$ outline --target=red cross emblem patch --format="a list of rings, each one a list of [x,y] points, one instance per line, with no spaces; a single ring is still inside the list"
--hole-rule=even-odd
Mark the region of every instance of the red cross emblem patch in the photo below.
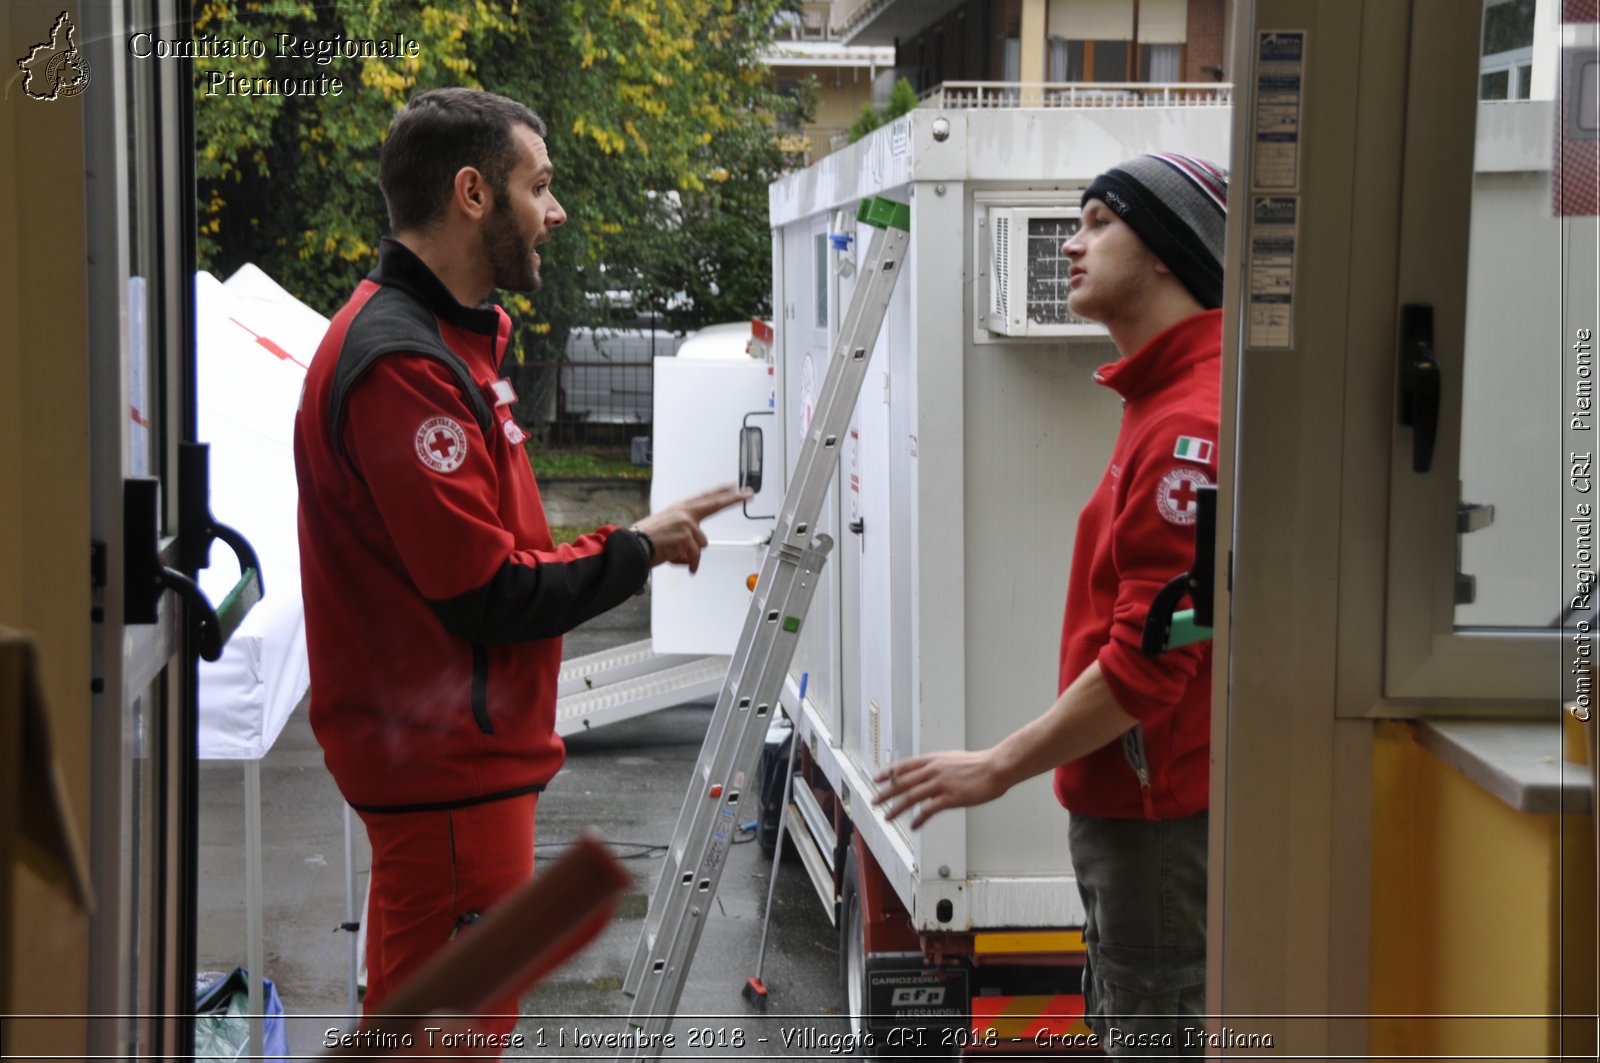
[[[1165,474],[1156,489],[1156,506],[1162,518],[1175,525],[1190,526],[1197,521],[1199,488],[1211,486],[1209,478],[1200,470],[1190,467],[1177,467]]]
[[[415,433],[415,449],[423,465],[437,472],[449,473],[460,467],[466,459],[468,447],[467,435],[463,428],[452,418],[440,416],[426,419]]]

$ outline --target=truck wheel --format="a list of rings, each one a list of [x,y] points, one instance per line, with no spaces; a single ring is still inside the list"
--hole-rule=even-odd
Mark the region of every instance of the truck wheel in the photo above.
[[[871,1007],[867,987],[867,956],[864,931],[865,915],[861,901],[858,864],[853,843],[847,847],[839,910],[840,972],[843,1003],[857,1047],[855,1054],[860,1057],[899,1059],[948,1056],[951,1052],[931,1044],[890,1046],[885,1044],[881,1028],[870,1046],[863,1046],[862,1041],[868,1026],[865,1016]]]
[[[839,944],[841,989],[851,1033],[859,1046],[866,1027],[864,1016],[867,1008],[864,918],[860,901],[859,872],[853,844],[851,845],[844,865],[839,918]],[[857,1056],[874,1056],[878,1054],[874,1048],[858,1048]]]

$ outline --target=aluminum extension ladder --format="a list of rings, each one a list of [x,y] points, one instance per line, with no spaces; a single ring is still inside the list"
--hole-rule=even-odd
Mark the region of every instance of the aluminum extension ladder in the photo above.
[[[746,792],[756,792],[756,763],[826,557],[834,542],[829,535],[813,533],[867,369],[909,241],[909,206],[874,196],[860,203],[857,220],[878,229],[841,327],[790,486],[784,499],[737,649],[733,654],[623,989],[632,999],[630,1045],[618,1058],[656,1058],[673,1017],[740,818],[739,804]]]

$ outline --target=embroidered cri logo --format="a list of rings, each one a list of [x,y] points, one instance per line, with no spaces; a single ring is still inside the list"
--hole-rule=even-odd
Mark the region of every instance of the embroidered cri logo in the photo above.
[[[78,95],[87,87],[90,75],[89,66],[75,40],[76,29],[67,12],[62,11],[51,28],[49,39],[30,48],[27,53],[16,61],[23,75],[22,86],[26,95],[34,100],[51,101]]]

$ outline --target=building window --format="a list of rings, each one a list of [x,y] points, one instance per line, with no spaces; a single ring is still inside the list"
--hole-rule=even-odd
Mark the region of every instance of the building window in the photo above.
[[[1481,49],[1479,98],[1483,100],[1517,100],[1530,98],[1536,0],[1488,0],[1485,6]]]
[[[1140,71],[1139,80],[1158,83],[1174,83],[1182,80],[1182,44],[1147,44],[1141,46]]]
[[[1084,41],[1071,41],[1058,37],[1050,37],[1049,44],[1047,80],[1054,83],[1085,81],[1085,58],[1086,50]]]
[[[781,95],[792,100],[802,100],[806,90],[805,81],[797,78],[777,78],[775,85],[776,91]],[[782,112],[778,117],[776,125],[779,129],[789,132],[798,132],[803,128],[798,110]]]
[[[1182,80],[1183,51],[1188,29],[1188,0],[1140,0],[1134,5],[1121,0],[1047,0],[1050,81],[1091,82],[1176,82]]]
[[[1183,45],[1179,44],[1143,44],[1139,46],[1140,66],[1136,75],[1128,70],[1129,42],[1121,40],[1081,41],[1052,36],[1048,40],[1047,77],[1048,82],[1177,82],[1182,80]]]
[[[1131,76],[1128,68],[1129,44],[1127,40],[1098,40],[1089,42],[1089,58],[1083,80],[1097,82],[1127,82]]]

